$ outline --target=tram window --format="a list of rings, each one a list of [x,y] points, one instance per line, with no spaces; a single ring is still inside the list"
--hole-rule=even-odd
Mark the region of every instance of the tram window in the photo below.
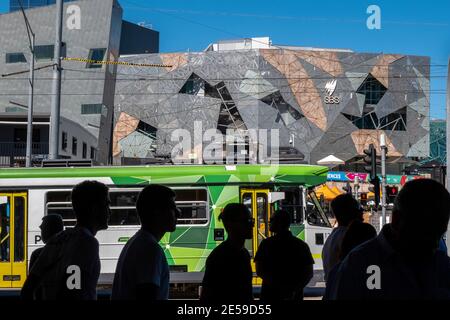
[[[47,203],[56,202],[71,202],[71,191],[53,191],[47,193]]]
[[[195,202],[197,203],[189,202],[177,202],[177,208],[181,211],[177,219],[177,224],[183,225],[188,224],[205,224],[208,222],[207,209],[207,202]]]
[[[14,197],[14,262],[20,262],[25,260],[25,254],[24,246],[25,248],[24,239],[24,226],[25,204],[25,199],[22,197],[16,196],[18,197]]]
[[[204,189],[175,189],[176,196],[176,200],[177,202],[182,201],[207,201],[207,191]]]
[[[298,188],[288,188],[284,189],[278,190],[285,193],[285,198],[279,202],[279,209],[287,211],[290,215],[291,219],[291,224],[303,224],[303,214],[302,195],[302,191]]]
[[[307,198],[307,204],[306,209],[307,213],[307,220],[310,225],[318,226],[331,227],[331,225],[323,210],[317,197],[314,192],[309,192]]]
[[[111,191],[110,193],[111,207],[116,207],[116,206],[120,207],[127,206],[135,207],[139,193],[138,191]]]
[[[135,208],[111,208],[111,214],[108,225],[113,226],[136,225],[140,224],[138,216]]]
[[[0,262],[10,262],[10,202],[9,197],[0,196]]]
[[[187,224],[206,224],[208,221],[208,199],[206,189],[174,189],[176,196],[176,203],[181,212],[178,218],[178,224],[182,225]],[[110,206],[111,214],[109,221],[109,226],[128,226],[140,224],[135,206],[139,193],[137,190],[110,190],[109,194],[111,202]],[[47,214],[60,214],[63,218],[64,226],[74,226],[76,223],[76,218],[71,206],[71,191],[53,191],[47,193]]]
[[[53,214],[57,214],[61,216],[63,220],[63,223],[65,227],[72,227],[76,225],[76,217],[72,209],[71,203],[47,203],[47,215]]]

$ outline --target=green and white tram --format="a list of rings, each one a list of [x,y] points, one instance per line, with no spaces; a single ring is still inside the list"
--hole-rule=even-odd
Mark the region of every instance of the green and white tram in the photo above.
[[[100,284],[107,284],[112,281],[118,257],[125,243],[140,228],[135,208],[135,203],[139,192],[145,185],[153,183],[162,184],[173,188],[177,195],[176,202],[181,211],[176,231],[165,235],[161,242],[171,269],[171,283],[199,283],[202,278],[206,259],[211,251],[225,238],[225,232],[218,216],[225,205],[231,202],[242,202],[250,208],[256,221],[252,240],[247,240],[246,247],[253,256],[260,242],[269,235],[268,223],[272,210],[283,208],[290,212],[293,223],[290,231],[308,243],[315,260],[315,270],[319,273],[322,268],[321,253],[324,241],[331,231],[331,226],[311,188],[326,182],[327,168],[319,166],[287,165],[210,165],[115,167],[85,167],[0,169],[0,288],[20,288],[24,283],[27,273],[27,266],[31,252],[42,245],[39,226],[44,215],[55,213],[62,215],[66,228],[75,225],[75,218],[71,206],[71,190],[74,185],[85,180],[97,180],[109,186],[112,213],[108,229],[97,234],[100,245],[101,271]]]

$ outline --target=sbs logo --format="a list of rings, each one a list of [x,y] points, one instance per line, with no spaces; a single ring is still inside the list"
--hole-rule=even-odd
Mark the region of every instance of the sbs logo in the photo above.
[[[324,98],[324,102],[327,104],[339,104],[340,102],[340,98],[337,96],[333,96],[334,91],[335,92],[337,84],[337,80],[335,79],[327,82],[325,86],[325,90],[328,95]]]

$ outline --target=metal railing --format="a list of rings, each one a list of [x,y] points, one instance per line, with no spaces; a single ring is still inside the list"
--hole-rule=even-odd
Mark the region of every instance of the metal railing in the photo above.
[[[26,158],[26,143],[22,142],[0,142],[0,167],[24,167]],[[43,160],[48,159],[49,149],[49,143],[32,143],[32,166],[40,166]]]

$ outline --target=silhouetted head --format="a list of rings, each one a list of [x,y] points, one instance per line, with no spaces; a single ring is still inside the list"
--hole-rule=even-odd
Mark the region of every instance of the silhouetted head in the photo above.
[[[349,194],[343,194],[336,197],[331,203],[331,208],[335,216],[339,226],[348,226],[353,220],[357,220],[362,221],[363,219],[363,212],[358,202]]]
[[[109,209],[110,202],[108,188],[105,184],[97,181],[83,181],[75,186],[72,191],[72,206],[77,219],[77,225],[85,227],[95,234],[100,230],[104,230],[108,228],[108,221],[110,214],[110,207]]]
[[[342,261],[346,257],[348,253],[356,247],[365,242],[376,237],[377,235],[376,229],[370,224],[364,223],[358,220],[356,220],[351,223],[346,231],[341,244],[340,251],[340,257]]]
[[[227,232],[229,237],[238,240],[243,240],[252,238],[254,224],[254,220],[249,210],[244,204],[236,203],[227,204],[219,216],[219,220],[223,222],[225,229]]]
[[[412,254],[416,256],[426,256],[434,252],[438,247],[440,239],[447,229],[450,215],[450,195],[443,185],[431,179],[419,179],[406,183],[402,188],[394,202],[394,207],[392,213],[392,228],[397,238],[400,250],[407,254]]]
[[[137,200],[136,207],[139,218],[143,228],[152,231],[155,235],[159,234],[163,235],[167,232],[172,232],[176,230],[177,217],[179,212],[176,206],[175,199],[176,193],[169,188],[161,185],[148,185],[140,193]]]
[[[274,233],[279,233],[284,231],[288,231],[291,223],[291,219],[289,214],[287,211],[283,210],[277,210],[272,216],[270,220],[270,231]]]
[[[41,230],[41,234],[42,240],[44,244],[53,236],[62,231],[63,231],[64,227],[63,224],[63,220],[61,216],[57,214],[52,214],[45,216],[42,218],[42,222],[40,226],[39,227]]]

